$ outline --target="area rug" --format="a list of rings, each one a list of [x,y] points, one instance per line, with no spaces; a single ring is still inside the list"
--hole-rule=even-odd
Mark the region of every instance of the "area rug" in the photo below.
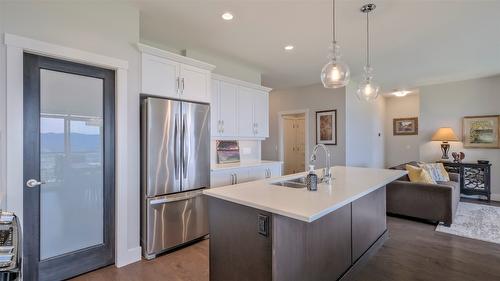
[[[500,207],[491,206],[471,203],[460,202],[457,211],[455,218],[451,226],[447,227],[442,224],[437,225],[436,231],[479,240],[500,244]]]

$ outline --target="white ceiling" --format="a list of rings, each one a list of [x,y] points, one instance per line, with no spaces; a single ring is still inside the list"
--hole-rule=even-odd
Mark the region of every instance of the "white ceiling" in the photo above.
[[[367,2],[374,2],[378,7],[371,17],[372,31],[372,62],[375,72],[375,78],[383,87],[384,91],[404,87],[500,74],[500,1],[460,0],[419,0],[377,0],[371,1],[346,0],[337,2],[337,24],[338,40],[341,45],[344,60],[350,65],[353,76],[358,78],[365,61],[365,17],[358,9]],[[243,62],[262,71],[263,85],[275,88],[286,88],[318,83],[320,71],[326,60],[327,49],[331,38],[331,1],[308,0],[296,1],[262,0],[186,1],[140,1],[141,17],[141,38],[178,49],[202,49]],[[231,22],[222,21],[221,14],[226,11],[231,11],[235,17]],[[292,52],[285,52],[282,47],[290,43],[296,47]]]

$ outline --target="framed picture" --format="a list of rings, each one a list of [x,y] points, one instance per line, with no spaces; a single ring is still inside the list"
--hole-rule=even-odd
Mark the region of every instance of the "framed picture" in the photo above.
[[[336,118],[337,110],[328,110],[324,111],[316,111],[316,144],[337,145],[337,120]]]
[[[409,118],[397,118],[393,119],[393,135],[418,135],[418,117],[413,117]]]
[[[218,140],[217,142],[216,140],[217,161],[219,164],[234,163],[240,162],[240,154],[239,145],[238,141],[234,140],[226,141],[222,141]]]
[[[467,116],[463,118],[463,144],[465,148],[500,148],[499,137],[499,133],[500,115],[490,115],[488,116]]]

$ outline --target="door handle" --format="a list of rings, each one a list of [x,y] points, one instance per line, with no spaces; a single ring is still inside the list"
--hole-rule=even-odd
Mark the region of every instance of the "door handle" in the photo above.
[[[174,173],[175,179],[177,179],[178,180],[180,175],[179,174],[178,147],[178,140],[179,120],[179,114],[175,114],[174,129]]]
[[[187,178],[187,165],[189,156],[189,152],[187,151],[186,140],[186,125],[187,127],[186,120],[187,117],[185,113],[183,116],[182,127],[182,135],[183,151],[184,153],[182,161],[183,167],[183,177],[186,178]]]
[[[34,179],[30,179],[26,182],[26,186],[31,188],[34,187],[39,186],[43,184],[46,184],[46,181],[38,181]]]

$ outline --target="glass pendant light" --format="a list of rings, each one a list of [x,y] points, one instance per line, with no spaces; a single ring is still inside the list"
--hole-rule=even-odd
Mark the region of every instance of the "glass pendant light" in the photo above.
[[[373,69],[370,63],[370,52],[369,29],[369,13],[373,11],[376,7],[375,4],[366,4],[361,8],[361,12],[366,13],[367,21],[366,20],[367,26],[366,40],[367,44],[366,49],[367,53],[366,58],[366,65],[364,68],[363,81],[359,85],[357,92],[357,97],[361,100],[365,100],[369,102],[376,100],[379,95],[380,86],[373,81]]]
[[[321,72],[321,80],[325,88],[340,88],[345,86],[348,84],[350,77],[350,71],[348,65],[340,60],[340,47],[337,43],[336,38],[335,15],[335,0],[332,0],[332,7],[333,5],[332,14],[332,41],[331,45],[329,49],[328,58],[328,62],[323,68]]]

